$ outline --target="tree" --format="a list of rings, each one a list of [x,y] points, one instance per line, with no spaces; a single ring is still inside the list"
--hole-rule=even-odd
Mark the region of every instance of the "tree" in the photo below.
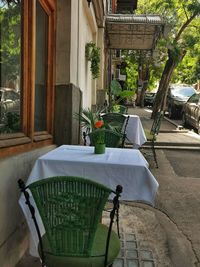
[[[186,54],[182,61],[180,62],[175,70],[172,78],[174,82],[178,82],[190,84],[195,84],[200,77],[199,61],[200,59],[200,29],[199,24],[195,25],[198,21],[196,20],[192,27],[189,27],[191,36],[190,37],[188,41],[191,44],[188,46],[192,47],[192,49],[188,49]]]
[[[0,53],[0,57],[1,75],[0,80],[1,86],[6,87],[9,81],[15,81],[19,75],[20,65],[20,58],[21,40],[20,25],[21,21],[20,10],[20,5],[18,1],[4,1],[4,5],[0,9],[0,18],[1,34]]]
[[[152,0],[149,7],[148,11],[155,10],[166,19],[171,25],[171,32],[167,41],[167,60],[164,67],[161,78],[153,110],[152,117],[154,118],[159,109],[163,110],[165,107],[167,92],[172,75],[178,63],[182,61],[187,52],[187,49],[194,47],[195,43],[190,41],[193,40],[193,36],[191,33],[191,28],[195,29],[196,26],[199,31],[199,24],[197,24],[196,20],[200,21],[199,20],[200,8],[200,2],[197,0],[190,0],[180,5],[180,1],[174,0]],[[147,3],[145,8],[148,8]]]
[[[140,86],[140,92],[137,92],[137,105],[144,106],[144,95],[146,90],[149,89],[147,90],[155,89],[157,86],[157,82],[160,77],[162,62],[157,62],[160,60],[162,61],[162,56],[161,58],[159,54],[159,58],[155,58],[153,51],[132,50],[127,51],[129,52],[125,51],[123,53],[124,59],[127,64],[126,73],[127,71],[127,83],[130,88],[137,88],[138,91],[138,86]]]

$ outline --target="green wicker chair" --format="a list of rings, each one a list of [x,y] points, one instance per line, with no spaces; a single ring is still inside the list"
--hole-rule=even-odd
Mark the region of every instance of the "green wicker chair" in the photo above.
[[[122,135],[122,140],[120,145],[119,146],[123,148],[125,147],[126,133],[126,129],[128,124],[129,118],[129,116],[124,116],[123,114],[119,113],[107,113],[103,115],[102,114],[103,121],[104,119],[105,124],[108,128],[109,125],[111,129],[113,129],[118,132]]]
[[[128,112],[128,107],[121,105],[114,105],[112,106],[110,111],[114,113],[116,113],[127,114]]]
[[[102,142],[103,143],[107,146],[105,147],[119,147],[119,146],[122,141],[123,136],[122,134],[112,130],[106,129],[97,129],[88,134],[88,135],[90,139],[90,145],[94,146],[98,141],[99,137],[101,138]]]
[[[23,181],[19,179],[18,184],[25,197],[27,206],[28,205],[34,221],[40,242],[38,248],[42,262],[42,266],[53,267],[89,267],[93,266],[98,267],[102,267],[111,266],[118,254],[120,249],[120,244],[119,239],[116,233],[112,231],[112,226],[116,213],[118,222],[119,197],[122,191],[122,187],[117,185],[116,192],[102,185],[86,179],[78,177],[53,177],[40,180],[31,184],[26,187]],[[113,201],[114,205],[110,216],[111,218],[109,227],[99,223],[101,218],[104,207],[108,197],[112,192],[116,194]],[[31,192],[41,217],[46,233],[41,237],[38,225],[34,215],[34,209],[29,200],[28,188]]]
[[[121,133],[123,128],[124,123],[126,119],[126,116],[122,115],[124,114],[116,113],[107,113],[103,115],[102,116],[103,120],[107,128],[109,125],[110,127],[115,129],[117,131]]]

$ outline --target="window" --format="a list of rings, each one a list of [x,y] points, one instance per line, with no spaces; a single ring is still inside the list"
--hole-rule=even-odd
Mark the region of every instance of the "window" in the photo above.
[[[189,103],[193,103],[197,104],[199,101],[200,95],[199,94],[195,94],[193,95],[192,95],[188,101]]]
[[[47,71],[46,73],[47,68],[46,63],[47,63],[48,39],[47,41],[48,35],[48,17],[41,5],[37,0],[36,7],[36,60],[35,83],[35,124],[34,122],[35,127],[35,131],[45,131],[46,129],[46,110],[47,102],[46,104],[47,88]]]
[[[0,134],[13,133],[20,131],[20,112],[21,114],[20,105],[20,93],[21,87],[20,83],[21,77],[21,5],[20,1],[13,1],[9,4],[4,1],[0,1],[0,34],[1,38],[0,45],[0,89],[1,93],[0,110]]]
[[[55,16],[55,0],[8,0],[0,0],[0,32],[1,36],[0,43],[0,136],[0,155],[5,155],[11,151],[21,151],[24,149],[42,145],[52,143],[53,121],[53,104],[54,86],[53,75],[54,50],[55,32],[54,28]]]

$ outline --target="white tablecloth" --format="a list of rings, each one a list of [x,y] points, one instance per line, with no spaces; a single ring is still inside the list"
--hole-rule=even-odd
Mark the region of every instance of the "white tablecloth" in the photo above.
[[[94,147],[86,146],[79,146],[63,145],[51,151],[39,158],[37,160],[27,181],[27,185],[38,180],[54,176],[78,176],[88,178],[97,182],[105,185],[114,190],[118,184],[123,185],[123,192],[120,199],[130,201],[143,201],[153,205],[158,187],[158,183],[148,168],[148,164],[147,162],[139,150],[114,148],[106,148],[106,154],[94,154]],[[31,217],[22,195],[19,201],[28,223],[36,245],[38,240],[33,226]],[[42,233],[45,233],[40,219],[36,211],[37,219],[39,223]],[[31,244],[31,254],[36,256],[37,254],[32,243]],[[29,200],[33,201],[31,196]]]
[[[147,141],[142,124],[140,119],[139,116],[135,115],[127,115],[125,116],[129,116],[129,118],[126,130],[126,134],[127,138],[126,143],[131,143],[133,144],[133,148],[137,148],[139,147]]]

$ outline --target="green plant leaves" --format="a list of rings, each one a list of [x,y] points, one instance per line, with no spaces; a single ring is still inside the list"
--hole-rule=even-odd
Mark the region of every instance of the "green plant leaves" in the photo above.
[[[96,47],[96,44],[92,42],[90,42],[86,44],[85,49],[85,56],[87,60],[91,62],[90,70],[91,70],[92,75],[93,79],[95,79],[99,77],[100,71],[100,48]]]
[[[120,92],[121,94],[122,88],[120,84],[117,80],[112,80],[110,84],[110,86],[111,94],[115,96],[119,96]]]
[[[89,109],[83,109],[79,112],[81,113],[76,113],[74,114],[74,118],[78,119],[79,121],[80,119],[81,126],[84,128],[89,129],[87,130],[91,131],[95,129],[95,124],[97,120],[98,122],[99,118],[99,114],[98,112],[94,112],[92,111],[88,108]]]

